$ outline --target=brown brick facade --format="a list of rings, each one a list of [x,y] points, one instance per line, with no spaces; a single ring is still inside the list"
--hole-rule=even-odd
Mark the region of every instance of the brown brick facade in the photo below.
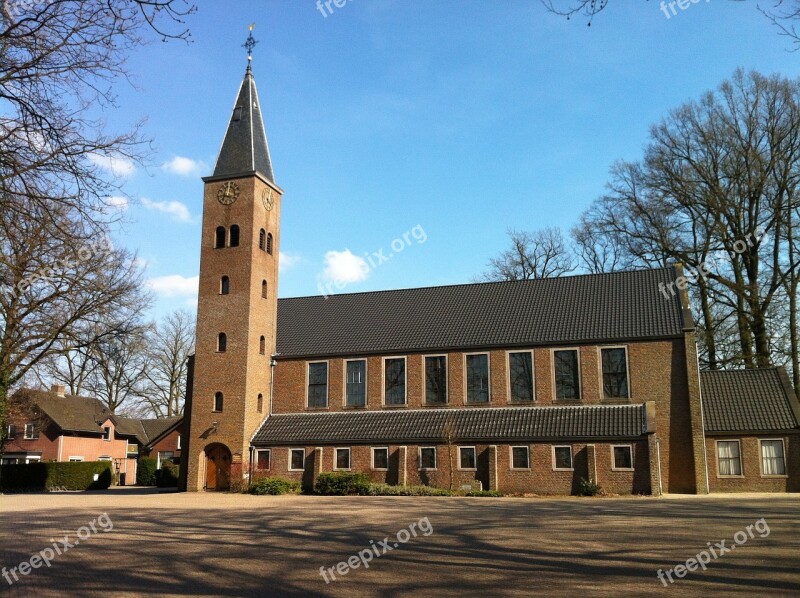
[[[706,437],[706,451],[708,462],[710,487],[712,492],[800,492],[800,434],[787,434],[738,435],[712,436]],[[786,475],[775,476],[763,475],[761,448],[759,440],[782,440],[785,454]],[[717,441],[739,441],[742,476],[719,476]]]

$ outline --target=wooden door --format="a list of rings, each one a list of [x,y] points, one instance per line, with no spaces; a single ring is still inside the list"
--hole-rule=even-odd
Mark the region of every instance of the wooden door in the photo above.
[[[230,466],[231,460],[230,451],[225,447],[221,445],[217,445],[207,450],[206,487],[207,490],[221,490],[228,489],[230,484]]]

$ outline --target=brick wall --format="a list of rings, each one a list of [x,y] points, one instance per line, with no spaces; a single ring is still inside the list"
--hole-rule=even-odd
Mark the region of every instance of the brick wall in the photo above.
[[[710,488],[712,492],[800,492],[800,434],[784,434],[715,436],[706,438],[706,446]],[[763,476],[759,439],[783,439],[786,459],[787,476]],[[742,477],[719,477],[718,472],[717,440],[739,440],[742,465]]]

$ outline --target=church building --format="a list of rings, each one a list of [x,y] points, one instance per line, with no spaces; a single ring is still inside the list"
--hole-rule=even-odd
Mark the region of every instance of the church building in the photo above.
[[[430,485],[454,489],[481,488],[521,494],[574,494],[586,480],[618,494],[705,493],[712,491],[800,491],[800,405],[782,368],[740,372],[700,372],[694,323],[685,289],[665,297],[663,290],[680,288],[681,267],[542,279],[278,299],[280,228],[284,192],[275,180],[254,74],[249,61],[212,175],[205,178],[196,350],[192,363],[185,415],[189,424],[183,449],[183,483],[188,491],[225,490],[233,480],[251,475],[274,475],[300,480],[308,490],[322,471],[366,472],[373,481],[398,485]],[[289,200],[288,209],[303,210]]]

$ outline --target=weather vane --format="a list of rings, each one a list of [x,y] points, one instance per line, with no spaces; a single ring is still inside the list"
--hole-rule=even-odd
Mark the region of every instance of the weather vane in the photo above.
[[[248,61],[252,61],[252,51],[255,46],[258,42],[258,41],[254,39],[252,32],[255,27],[255,23],[249,24],[249,35],[246,41],[242,46],[247,49],[248,55]]]

